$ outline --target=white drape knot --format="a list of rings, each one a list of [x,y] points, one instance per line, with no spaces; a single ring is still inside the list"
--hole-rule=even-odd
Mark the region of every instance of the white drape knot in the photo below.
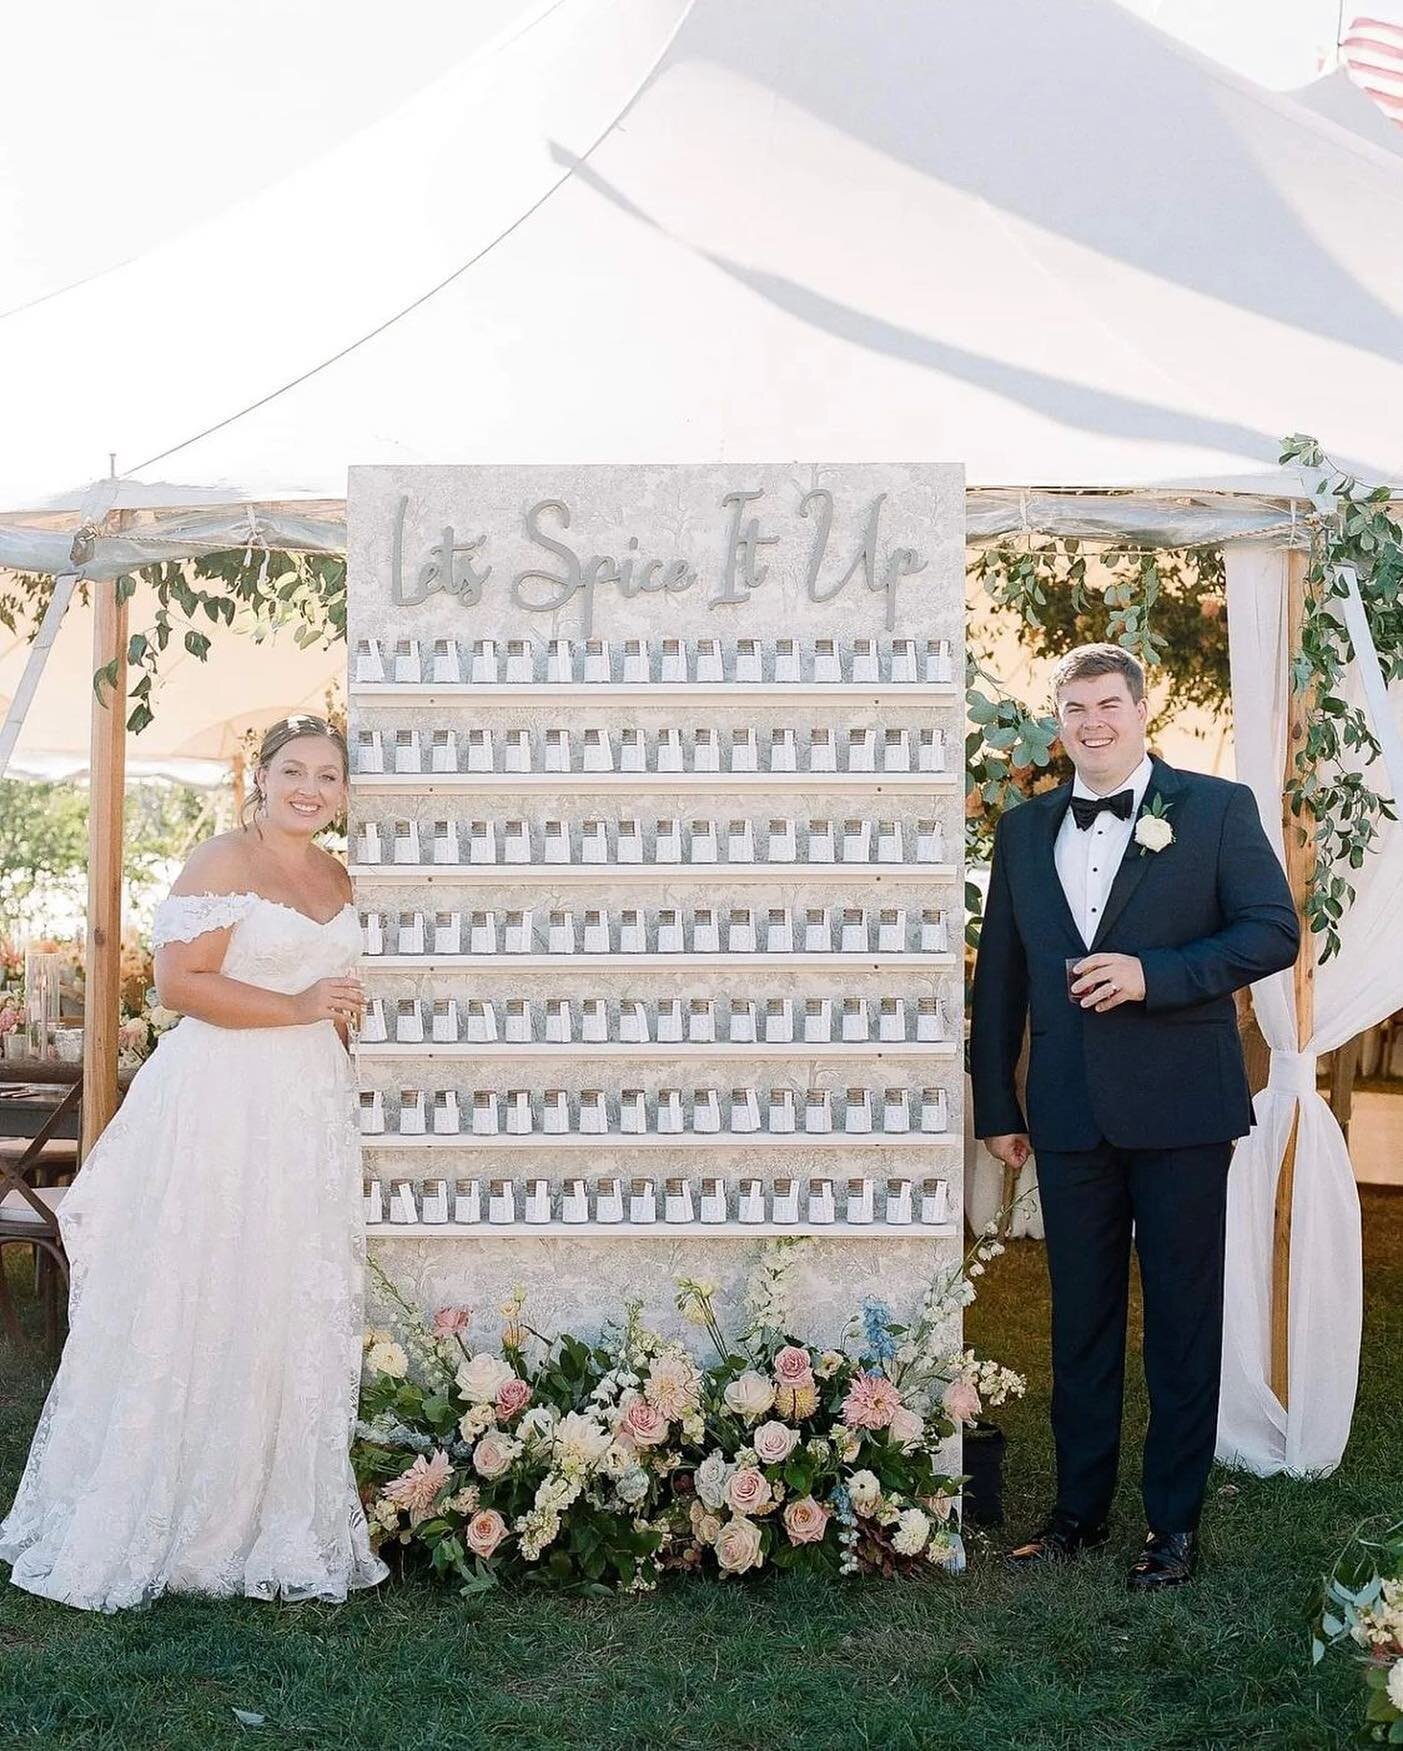
[[[1317,1057],[1315,1053],[1274,1050],[1271,1053],[1267,1086],[1269,1090],[1300,1097],[1316,1092],[1317,1070]]]

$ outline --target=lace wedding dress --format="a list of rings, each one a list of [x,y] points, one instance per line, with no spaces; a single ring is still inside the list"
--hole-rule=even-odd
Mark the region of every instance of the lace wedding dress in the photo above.
[[[72,1272],[69,1334],[0,1543],[15,1585],[58,1601],[103,1612],[147,1603],[164,1591],[291,1600],[344,1600],[349,1589],[374,1586],[389,1572],[372,1551],[349,1460],[360,1369],[364,1258],[358,1129],[350,1064],[331,1023],[229,1030],[186,1016],[134,1077],[126,1098],[59,1207]],[[349,905],[326,923],[253,893],[170,897],[156,912],[156,945],[233,925],[223,973],[286,994],[353,968],[362,947],[358,917]]]

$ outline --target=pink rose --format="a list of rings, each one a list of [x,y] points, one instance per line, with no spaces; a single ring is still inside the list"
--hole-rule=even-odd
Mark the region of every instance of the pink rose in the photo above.
[[[942,1397],[942,1405],[947,1415],[958,1423],[971,1423],[981,1414],[981,1403],[977,1390],[972,1382],[961,1376],[950,1382]]]
[[[499,1431],[489,1430],[478,1442],[473,1454],[473,1467],[483,1479],[493,1480],[503,1475],[509,1468],[519,1449],[519,1444]]]
[[[507,1534],[506,1522],[497,1510],[488,1508],[479,1511],[465,1527],[463,1535],[466,1545],[477,1556],[483,1559],[490,1558]]]
[[[498,1390],[495,1401],[496,1414],[504,1421],[508,1421],[523,1411],[532,1398],[532,1389],[527,1381],[515,1376],[505,1382]]]
[[[644,1398],[637,1397],[629,1401],[615,1433],[639,1447],[659,1446],[666,1441],[668,1432],[668,1419]]]
[[[776,1379],[781,1386],[794,1387],[812,1384],[813,1376],[811,1359],[807,1350],[799,1346],[787,1345],[777,1352],[774,1359],[773,1370]]]
[[[779,1464],[789,1457],[799,1439],[798,1431],[778,1421],[768,1421],[755,1428],[752,1441],[757,1456],[764,1464]]]
[[[726,1486],[726,1501],[734,1513],[742,1515],[754,1514],[763,1510],[771,1503],[772,1497],[771,1487],[763,1472],[753,1467],[742,1467],[733,1472]]]
[[[432,1324],[432,1333],[435,1337],[452,1336],[466,1329],[470,1321],[470,1308],[446,1307],[440,1309],[434,1314]]]
[[[791,1543],[796,1545],[822,1542],[831,1513],[810,1495],[789,1502],[783,1510],[783,1522]]]

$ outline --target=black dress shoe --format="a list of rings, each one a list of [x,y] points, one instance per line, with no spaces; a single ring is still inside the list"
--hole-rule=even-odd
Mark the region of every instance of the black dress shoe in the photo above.
[[[1130,1570],[1127,1578],[1130,1590],[1140,1592],[1155,1592],[1182,1585],[1188,1582],[1198,1566],[1199,1542],[1197,1531],[1170,1533],[1151,1532],[1147,1537],[1144,1548]]]
[[[1095,1548],[1106,1543],[1109,1537],[1109,1530],[1105,1523],[1089,1524],[1059,1510],[1054,1510],[1043,1525],[1029,1540],[1007,1552],[1005,1559],[1008,1566],[1018,1570],[1061,1565],[1074,1560],[1082,1551]]]

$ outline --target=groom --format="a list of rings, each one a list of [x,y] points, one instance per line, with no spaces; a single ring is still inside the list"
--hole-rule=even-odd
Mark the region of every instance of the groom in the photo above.
[[[1086,645],[1064,655],[1052,677],[1062,743],[1076,770],[1075,780],[1009,811],[999,822],[974,982],[971,1054],[975,1130],[999,1161],[1018,1169],[1035,1149],[1052,1297],[1053,1429],[1057,1454],[1057,1502],[1041,1529],[1008,1557],[1017,1568],[1062,1563],[1105,1540],[1118,1467],[1132,1226],[1143,1288],[1144,1366],[1151,1411],[1143,1458],[1142,1495],[1150,1533],[1127,1578],[1134,1590],[1155,1591],[1187,1582],[1197,1563],[1199,1514],[1214,1450],[1220,1374],[1226,1187],[1232,1142],[1251,1128],[1252,1114],[1231,994],[1295,962],[1300,932],[1286,880],[1263,832],[1251,791],[1234,783],[1174,769],[1146,754],[1145,674],[1134,656],[1114,645]],[[1026,1122],[1014,1081],[1027,1023],[1031,1035]]]

